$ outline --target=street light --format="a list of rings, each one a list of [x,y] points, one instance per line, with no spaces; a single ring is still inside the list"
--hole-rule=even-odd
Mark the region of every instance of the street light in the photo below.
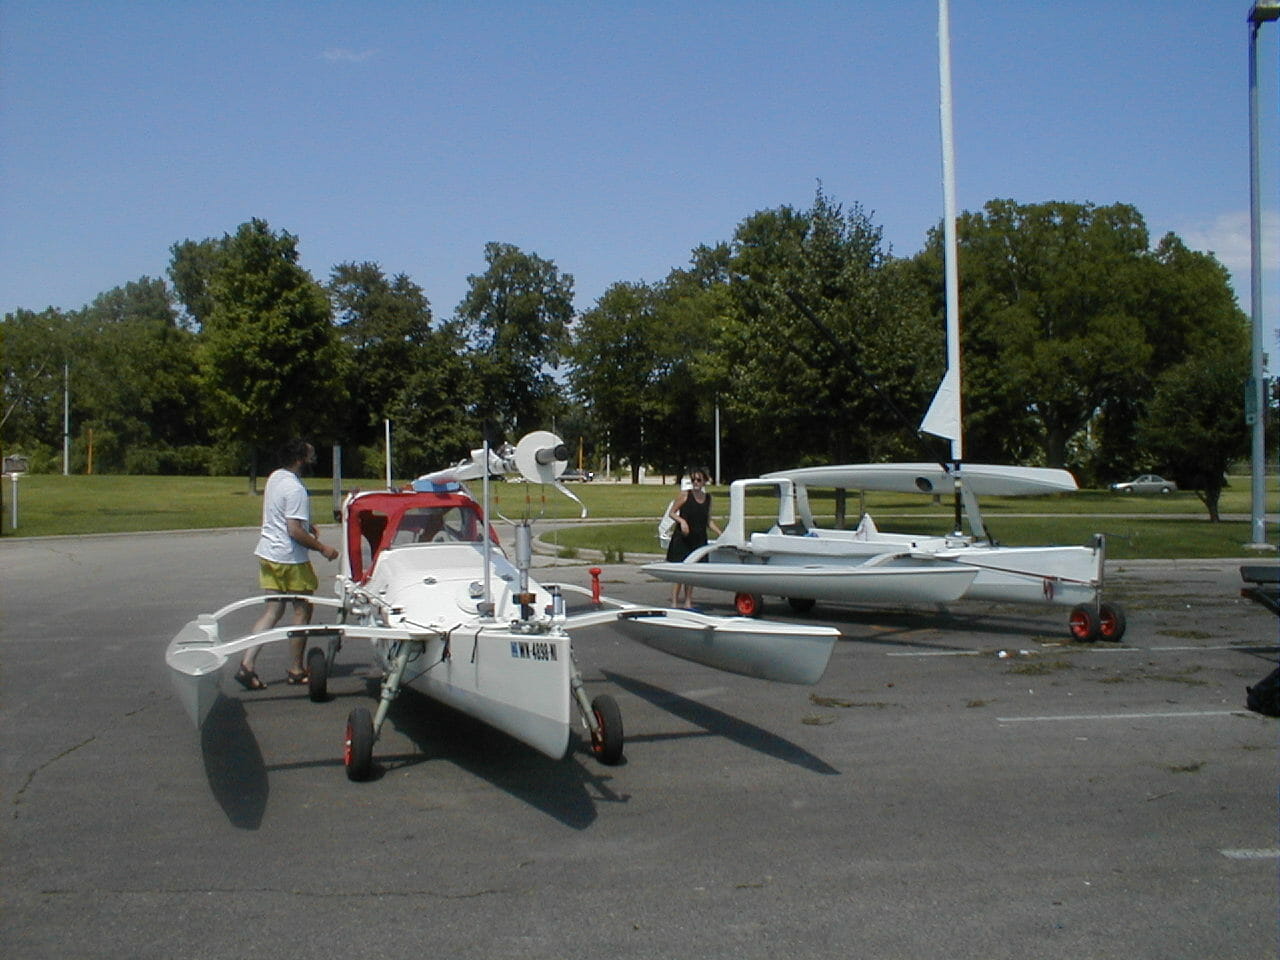
[[[1263,323],[1262,310],[1261,215],[1260,177],[1261,153],[1258,123],[1257,60],[1257,36],[1262,24],[1280,19],[1280,2],[1257,1],[1249,9],[1249,104],[1251,220],[1251,370],[1246,410],[1252,421],[1251,480],[1251,548],[1268,549],[1265,526],[1265,418],[1262,334]]]

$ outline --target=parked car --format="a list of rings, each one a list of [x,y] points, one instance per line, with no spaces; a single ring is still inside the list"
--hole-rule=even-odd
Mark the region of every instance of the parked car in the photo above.
[[[1131,481],[1111,484],[1110,489],[1114,492],[1148,494],[1153,493],[1168,494],[1178,489],[1176,483],[1153,474],[1144,474]]]
[[[560,476],[560,480],[567,482],[588,482],[594,479],[594,473],[590,471],[579,470],[575,468],[568,468]]]

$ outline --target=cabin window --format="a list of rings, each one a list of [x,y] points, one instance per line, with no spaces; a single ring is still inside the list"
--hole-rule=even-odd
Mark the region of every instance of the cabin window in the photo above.
[[[452,506],[448,507],[416,507],[406,510],[399,522],[393,544],[473,542],[480,542],[480,525],[475,511],[469,507]]]

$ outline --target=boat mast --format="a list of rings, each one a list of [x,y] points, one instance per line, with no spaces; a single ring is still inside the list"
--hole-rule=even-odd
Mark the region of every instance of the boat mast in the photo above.
[[[961,429],[959,311],[959,294],[957,253],[953,115],[951,79],[949,0],[939,0],[939,24],[938,28],[940,95],[940,112],[944,205],[943,231],[944,235],[947,365],[942,390],[954,390],[954,427],[950,439],[952,459],[958,463],[963,459],[963,441]]]

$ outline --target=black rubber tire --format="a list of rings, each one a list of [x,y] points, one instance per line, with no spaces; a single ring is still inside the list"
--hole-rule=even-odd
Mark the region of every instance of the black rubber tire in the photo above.
[[[762,594],[742,593],[736,593],[734,599],[734,607],[738,615],[744,617],[757,618],[762,615],[764,600]]]
[[[1127,624],[1124,608],[1118,604],[1103,602],[1099,605],[1098,626],[1098,639],[1110,642],[1120,642],[1125,634]]]
[[[1069,632],[1073,640],[1083,643],[1093,643],[1099,639],[1099,618],[1091,606],[1081,605],[1073,608],[1070,614],[1068,624]]]
[[[373,725],[371,716],[366,708],[358,707],[351,711],[347,720],[344,744],[344,764],[348,778],[353,781],[362,781],[368,779],[372,770],[372,754],[374,739]]]
[[[614,698],[606,693],[593,698],[591,705],[595,720],[600,729],[599,733],[592,732],[592,752],[600,763],[610,766],[619,764],[622,759],[624,744],[624,734],[621,712]]]
[[[328,674],[328,660],[325,652],[318,647],[314,647],[308,651],[306,659],[310,700],[316,703],[326,702],[328,698],[327,688]]]
[[[816,605],[816,600],[809,598],[794,598],[788,598],[788,602],[792,611],[798,614],[805,614],[811,611]]]

